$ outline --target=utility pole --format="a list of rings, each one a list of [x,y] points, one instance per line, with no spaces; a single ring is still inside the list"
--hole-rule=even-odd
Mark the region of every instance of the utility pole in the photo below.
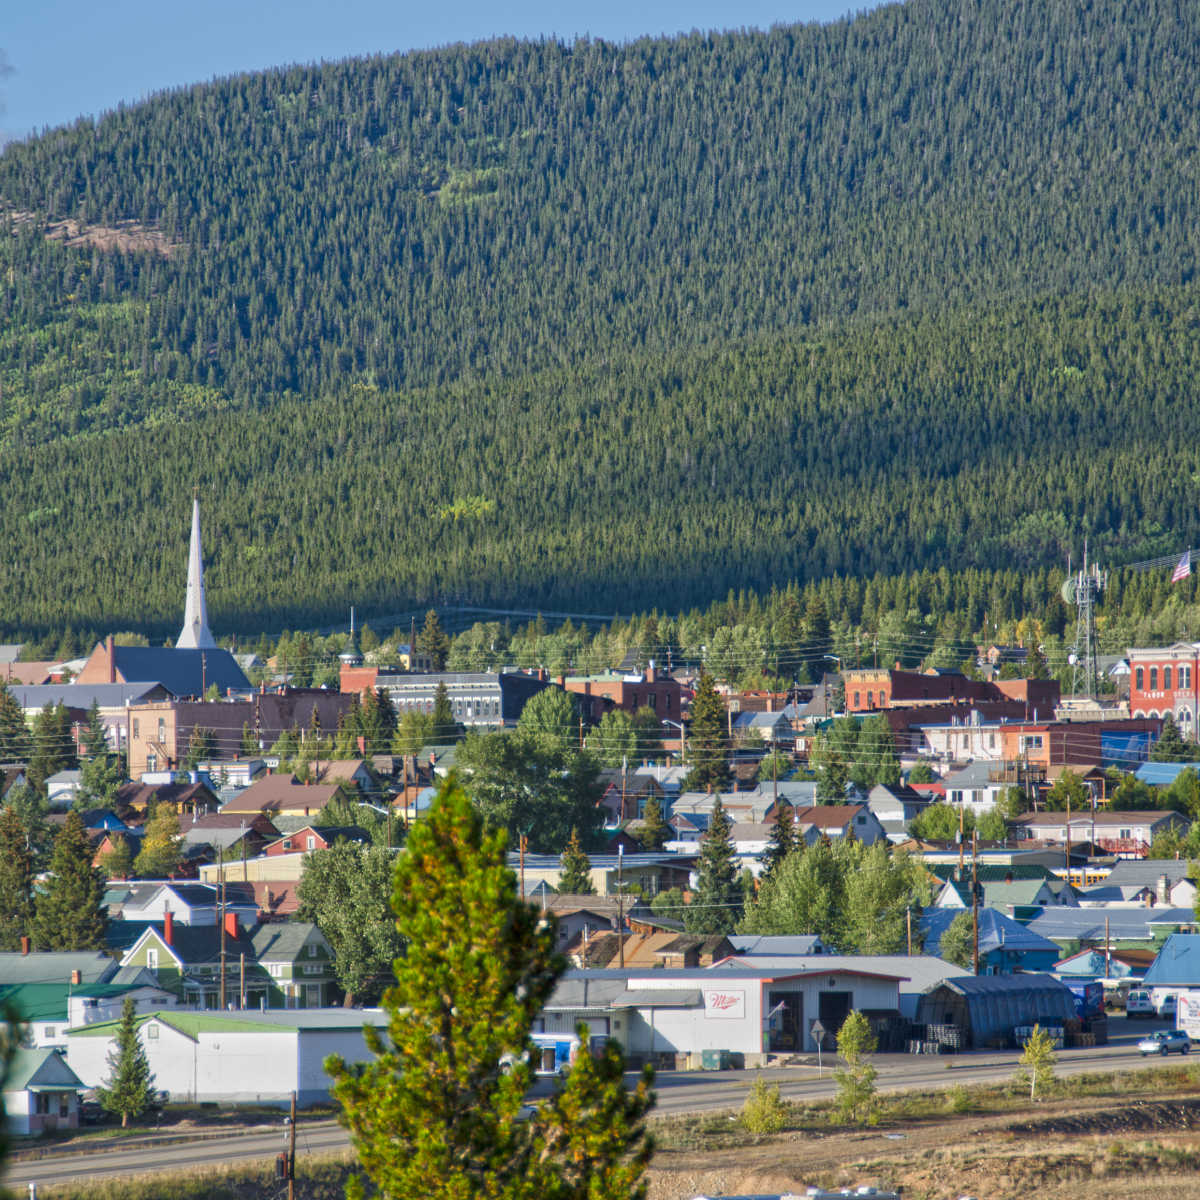
[[[289,1135],[288,1166],[288,1200],[295,1200],[294,1180],[295,1176],[296,1130],[297,1111],[296,1107],[297,1097],[294,1091],[291,1096]]]
[[[620,823],[623,827],[625,820],[627,785],[627,756],[623,756],[622,763],[621,790],[620,815]]]
[[[911,907],[906,907],[906,914],[907,938],[907,955],[912,956],[912,912]]]
[[[1109,917],[1105,916],[1105,974],[1106,978],[1111,978],[1111,953],[1110,936]]]
[[[625,966],[623,918],[623,844],[618,844],[618,879],[617,883],[618,903],[618,929],[619,961],[620,968],[623,970]]]
[[[219,1010],[224,1011],[226,1007],[226,899],[224,862],[222,857],[219,873],[220,952],[219,1005]]]
[[[244,1009],[246,1005],[246,988],[245,965],[245,955],[243,951],[239,957],[239,1009]]]
[[[520,884],[521,896],[523,902],[525,898],[525,858],[527,847],[527,837],[523,832],[519,837]]]
[[[979,974],[979,926],[977,864],[977,833],[973,832],[972,890],[973,947],[973,967],[975,976]]]

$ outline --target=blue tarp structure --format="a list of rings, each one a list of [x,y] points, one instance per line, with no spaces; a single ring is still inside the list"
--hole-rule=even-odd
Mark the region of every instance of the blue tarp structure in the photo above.
[[[1151,786],[1162,787],[1170,786],[1184,770],[1190,768],[1200,773],[1200,762],[1144,762],[1134,773],[1138,780]]]
[[[1133,770],[1137,764],[1145,762],[1153,742],[1153,736],[1147,731],[1101,731],[1101,764],[1105,769],[1115,767],[1125,772]]]

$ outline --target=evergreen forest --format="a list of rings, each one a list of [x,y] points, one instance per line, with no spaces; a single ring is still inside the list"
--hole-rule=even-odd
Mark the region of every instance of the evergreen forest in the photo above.
[[[370,615],[458,604],[599,614],[710,604],[729,590],[821,585],[834,619],[838,590],[935,588],[987,611],[989,595],[1044,583],[1084,541],[1109,565],[1177,552],[1200,537],[1200,293],[1197,286],[1200,8],[1173,0],[909,1],[831,24],[611,43],[507,40],[244,75],[176,91],[6,147],[0,168],[0,635],[42,637],[57,630],[133,629],[160,638],[179,627],[191,488],[201,490],[212,624],[223,634],[330,622],[354,604]]]

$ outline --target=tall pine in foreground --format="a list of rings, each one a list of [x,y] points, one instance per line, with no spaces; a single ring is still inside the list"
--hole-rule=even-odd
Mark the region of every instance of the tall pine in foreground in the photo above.
[[[103,873],[92,866],[93,854],[79,814],[73,811],[68,814],[54,842],[48,877],[36,899],[34,923],[34,943],[39,950],[62,951],[102,949],[107,918],[103,903],[105,884]]]
[[[728,762],[729,745],[725,704],[721,696],[716,692],[712,676],[702,669],[691,708],[687,758],[691,768],[684,781],[684,789],[711,792],[719,792],[727,788],[731,779]]]
[[[683,910],[684,926],[689,932],[707,934],[727,934],[733,931],[741,915],[743,898],[731,834],[731,823],[719,799],[715,803],[709,827],[702,841],[696,888],[689,903]]]
[[[10,806],[0,810],[0,951],[12,951],[20,949],[20,938],[30,934],[33,914],[33,895],[34,865],[25,830],[17,810]]]
[[[590,874],[591,864],[581,845],[577,828],[573,828],[568,842],[560,859],[561,871],[558,888],[559,892],[568,895],[587,895],[594,894],[595,890]]]
[[[121,1017],[114,1045],[107,1057],[109,1075],[106,1081],[98,1090],[101,1105],[106,1111],[120,1115],[123,1128],[128,1126],[130,1119],[140,1116],[151,1104],[154,1079],[145,1050],[140,1040],[134,999],[127,995],[123,1004]]]
[[[363,1169],[381,1200],[634,1200],[645,1195],[644,1170],[652,1148],[643,1123],[652,1101],[649,1071],[632,1094],[624,1090],[622,1056],[611,1043],[598,1058],[582,1052],[555,1095],[538,1105],[529,1120],[520,1118],[530,1080],[531,1027],[566,966],[554,949],[556,923],[518,897],[515,874],[507,867],[505,832],[488,833],[454,777],[443,783],[426,817],[412,828],[407,853],[396,864],[392,906],[409,952],[395,963],[396,985],[385,993],[386,1035],[370,1025],[363,1032],[375,1060],[351,1066],[335,1055],[325,1063]],[[351,1198],[365,1195],[363,1180],[353,1180],[346,1191]]]

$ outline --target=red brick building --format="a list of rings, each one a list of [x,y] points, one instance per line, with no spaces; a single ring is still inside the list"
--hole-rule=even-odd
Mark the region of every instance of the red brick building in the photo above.
[[[1197,726],[1197,690],[1200,677],[1200,644],[1181,642],[1166,647],[1130,649],[1128,655],[1130,670],[1130,715],[1137,717],[1163,717],[1172,714],[1186,737],[1194,737]]]
[[[1061,697],[1058,681],[1030,679],[983,681],[970,679],[958,672],[928,673],[879,668],[850,669],[843,673],[846,713],[878,712],[891,709],[946,705],[974,705],[1008,702],[1024,709],[1007,715],[1050,718]]]
[[[650,708],[661,719],[681,721],[682,692],[680,684],[669,675],[662,675],[653,667],[649,667],[643,674],[622,674],[614,672],[585,676],[558,676],[558,685],[581,697],[581,706],[590,720],[597,721],[606,711],[619,708],[632,714],[642,708]]]

